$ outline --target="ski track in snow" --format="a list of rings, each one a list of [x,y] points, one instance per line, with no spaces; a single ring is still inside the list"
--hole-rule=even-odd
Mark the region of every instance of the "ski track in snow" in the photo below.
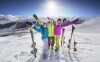
[[[61,46],[59,52],[55,52],[54,50],[49,50],[48,53],[49,51],[47,59],[43,60],[45,59],[42,59],[42,42],[41,37],[40,35],[42,34],[35,34],[35,41],[37,45],[36,46],[38,50],[37,55],[37,56],[34,60],[34,61],[33,60],[34,57],[31,53],[30,55],[30,51],[33,49],[30,47],[32,43],[31,40],[30,33],[26,33],[25,35],[21,35],[21,37],[19,33],[19,35],[11,35],[3,37],[0,37],[0,62],[94,62],[100,62],[100,58],[99,60],[100,54],[98,54],[100,51],[100,41],[99,43],[100,37],[100,33],[77,33],[73,34],[75,35],[75,38],[77,42],[77,47],[78,51],[74,53],[73,50],[73,41],[72,39],[71,46],[71,53],[68,53],[68,47],[67,49],[68,41],[69,37],[70,39],[70,32],[67,32],[66,30],[65,37],[66,37],[65,40],[66,42],[64,46],[62,48]]]

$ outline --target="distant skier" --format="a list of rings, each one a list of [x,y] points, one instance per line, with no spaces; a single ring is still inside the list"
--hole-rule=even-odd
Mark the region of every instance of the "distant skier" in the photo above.
[[[45,23],[42,24],[44,25],[41,25],[38,27],[33,24],[30,23],[31,26],[32,24],[32,28],[36,31],[40,33],[41,33],[42,37],[41,35],[41,38],[43,42],[43,59],[46,59],[47,58],[48,48],[48,33],[47,24]],[[27,23],[29,24],[28,21]]]
[[[75,19],[74,21],[64,24],[62,24],[60,17],[55,24],[54,22],[54,28],[55,26],[54,31],[54,32],[56,43],[56,47],[55,51],[58,51],[60,46],[59,42],[60,42],[61,29],[64,27],[71,25],[78,21],[78,19]]]

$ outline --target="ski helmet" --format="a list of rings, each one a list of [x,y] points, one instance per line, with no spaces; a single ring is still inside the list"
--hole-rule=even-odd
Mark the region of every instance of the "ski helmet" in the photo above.
[[[57,22],[61,22],[61,21],[60,17],[57,21]]]

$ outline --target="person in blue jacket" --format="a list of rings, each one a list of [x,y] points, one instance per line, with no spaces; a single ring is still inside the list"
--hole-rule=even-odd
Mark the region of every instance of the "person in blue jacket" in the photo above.
[[[37,27],[33,24],[32,23],[32,28],[36,31],[40,33],[41,33],[42,37],[41,35],[41,38],[43,42],[43,58],[45,59],[47,55],[48,49],[48,39],[47,41],[48,37],[48,33],[47,24],[46,23],[42,23],[44,24],[39,26],[41,27]]]

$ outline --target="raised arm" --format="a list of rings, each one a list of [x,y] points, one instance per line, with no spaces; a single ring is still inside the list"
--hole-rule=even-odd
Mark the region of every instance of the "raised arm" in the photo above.
[[[76,19],[73,21],[62,25],[60,26],[65,27],[73,24],[79,20],[77,19]]]
[[[42,26],[41,24],[39,28],[37,27],[33,24],[32,27],[35,31],[40,32],[41,32],[41,26]]]
[[[52,19],[49,17],[46,18],[50,21],[49,22],[54,24],[55,26],[56,24],[53,19]]]
[[[56,25],[56,22],[53,21],[53,24]]]

